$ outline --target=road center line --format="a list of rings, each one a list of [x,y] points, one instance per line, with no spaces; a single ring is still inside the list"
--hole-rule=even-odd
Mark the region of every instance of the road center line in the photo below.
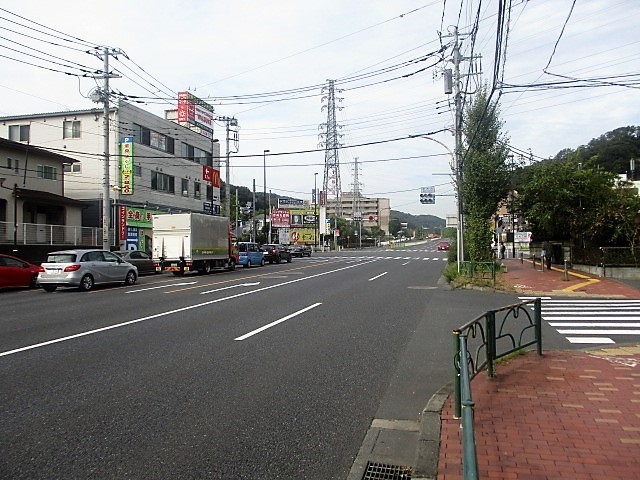
[[[373,281],[387,274],[389,272],[385,272],[381,273],[381,274],[369,279],[368,281]]]
[[[221,302],[272,289],[318,277],[365,265],[373,261],[368,261],[316,274],[306,277],[295,279],[289,281],[260,288],[205,302],[144,317],[137,319],[84,332],[18,348],[0,353],[0,357],[11,355],[17,353],[34,349],[74,339],[126,326],[145,321],[155,319]]]
[[[263,326],[234,339],[236,341],[241,341],[281,323],[297,316],[318,306],[323,303],[315,303],[315,304],[300,310],[280,319]]]

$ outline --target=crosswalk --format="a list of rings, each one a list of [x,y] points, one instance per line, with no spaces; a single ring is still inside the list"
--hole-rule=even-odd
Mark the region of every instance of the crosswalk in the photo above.
[[[612,344],[619,340],[628,341],[633,337],[640,336],[640,300],[631,300],[615,299],[611,300],[599,299],[553,299],[549,297],[541,297],[541,315],[543,320],[571,343],[576,344]],[[528,300],[534,297],[518,297],[522,300]]]
[[[447,257],[437,256],[439,257],[423,256],[401,256],[379,255],[337,255],[334,258],[346,259],[351,260],[360,260],[364,261],[369,260],[400,260],[407,261],[411,260],[428,261],[447,261]]]

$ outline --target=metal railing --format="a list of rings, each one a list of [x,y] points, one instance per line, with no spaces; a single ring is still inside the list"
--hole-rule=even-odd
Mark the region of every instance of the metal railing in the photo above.
[[[470,279],[478,279],[491,280],[495,285],[497,266],[496,262],[485,262],[465,261],[461,263],[460,269],[460,273]]]
[[[0,222],[0,244],[41,245],[100,245],[102,242],[102,228],[46,224],[26,223],[18,223],[15,229],[14,224],[9,222]],[[110,237],[113,241],[113,230],[110,230]]]
[[[494,364],[496,360],[535,344],[538,355],[542,355],[541,308],[541,299],[537,298],[486,312],[472,321],[453,331],[454,343],[454,365],[455,369],[454,384],[454,393],[455,397],[454,414],[457,418],[461,418],[462,430],[463,476],[464,480],[474,480],[478,478],[474,426],[474,404],[471,391],[471,379],[486,367],[489,378],[495,375]]]

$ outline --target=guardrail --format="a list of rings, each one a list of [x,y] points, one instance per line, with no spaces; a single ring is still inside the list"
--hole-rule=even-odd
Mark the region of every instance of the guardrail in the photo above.
[[[486,312],[463,326],[453,331],[455,352],[454,359],[455,374],[454,379],[454,390],[455,400],[454,413],[457,418],[461,418],[462,430],[463,476],[464,480],[473,480],[478,479],[474,427],[474,411],[475,405],[472,399],[471,379],[486,367],[488,376],[492,378],[495,374],[494,365],[495,361],[532,345],[536,345],[537,354],[542,356],[541,307],[541,299],[537,298]]]

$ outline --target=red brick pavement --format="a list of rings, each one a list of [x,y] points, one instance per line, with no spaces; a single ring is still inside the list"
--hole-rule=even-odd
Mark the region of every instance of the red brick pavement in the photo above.
[[[559,351],[545,352],[542,357],[530,352],[498,364],[495,377],[489,380],[484,371],[472,380],[472,394],[475,405],[475,433],[480,479],[565,480],[585,480],[640,479],[640,359],[640,345],[588,351]],[[437,479],[442,480],[462,479],[460,420],[453,418],[453,400],[450,396],[442,411],[441,443]]]
[[[640,299],[640,291],[619,281],[608,278],[603,278],[574,270],[568,270],[565,281],[564,269],[554,266],[549,270],[541,271],[539,261],[534,269],[533,262],[527,260],[521,261],[517,259],[508,259],[502,261],[506,268],[506,272],[502,274],[503,281],[512,286],[514,290],[526,295],[536,295],[547,294],[577,296],[600,296],[614,298],[627,298]]]

